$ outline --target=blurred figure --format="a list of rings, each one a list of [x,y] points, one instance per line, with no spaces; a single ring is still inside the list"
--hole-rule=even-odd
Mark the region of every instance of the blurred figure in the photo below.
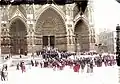
[[[26,70],[24,62],[21,62],[20,66],[23,74],[23,72],[26,72]]]
[[[4,65],[5,70],[7,71],[8,67],[7,65],[8,64]]]
[[[19,70],[19,66],[20,66],[18,62],[16,70]]]
[[[34,63],[32,59],[31,61],[31,65],[34,66]]]
[[[5,71],[4,66],[1,71],[1,81],[5,81]]]
[[[87,73],[90,73],[90,64],[87,64]]]

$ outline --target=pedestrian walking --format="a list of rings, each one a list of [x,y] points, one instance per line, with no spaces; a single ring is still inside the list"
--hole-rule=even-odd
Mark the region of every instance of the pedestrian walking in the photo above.
[[[1,71],[1,81],[5,81],[5,71],[4,66]]]
[[[5,70],[7,71],[8,67],[7,65],[8,64],[4,65]]]
[[[90,64],[87,64],[87,73],[90,73]]]
[[[18,62],[16,70],[19,70],[20,65],[19,64]]]

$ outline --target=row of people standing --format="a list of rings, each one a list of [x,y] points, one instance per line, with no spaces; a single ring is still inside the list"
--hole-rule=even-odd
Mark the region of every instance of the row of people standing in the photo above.
[[[96,66],[98,67],[102,67],[103,63],[105,66],[112,66],[116,64],[116,60],[114,56],[106,55],[102,57],[95,57],[94,60]]]
[[[63,58],[62,59],[60,58],[57,59],[48,57],[49,58],[44,59],[41,61],[35,61],[31,60],[31,64],[32,66],[36,66],[36,68],[39,64],[41,68],[53,68],[53,70],[59,69],[60,70],[64,70],[65,65],[66,66],[70,66],[71,69],[72,67],[75,72],[79,72],[80,68],[83,73],[84,70],[86,65],[87,69],[87,73],[92,73],[93,71],[94,66],[101,67],[102,67],[102,65],[105,61],[104,62],[105,59],[112,60],[115,58],[107,59],[109,58],[99,57],[94,57],[94,59],[90,58],[92,57],[86,57],[88,58],[82,57],[81,58],[74,60],[75,59]],[[21,68],[23,72],[25,71],[25,67],[23,65],[22,68]],[[114,65],[113,63],[111,66]]]
[[[26,72],[26,67],[24,61],[21,61],[21,62],[17,64],[17,66],[16,70],[20,70],[21,68],[22,73],[25,72]]]
[[[71,70],[72,67],[74,71],[75,72],[79,72],[79,71],[81,67],[81,71],[84,72],[84,70],[85,66],[89,67],[87,71],[87,73],[93,72],[93,62],[92,61],[90,62],[86,62],[85,64],[85,60],[78,60],[64,59],[60,59],[58,60],[50,58],[51,59],[46,59],[40,62],[36,61],[34,63],[32,59],[31,61],[31,65],[34,66],[36,66],[40,65],[42,69],[43,68],[53,68],[53,70],[64,70],[65,66],[69,66]]]

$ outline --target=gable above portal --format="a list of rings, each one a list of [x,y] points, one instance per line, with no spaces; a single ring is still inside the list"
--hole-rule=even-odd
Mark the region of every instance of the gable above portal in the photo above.
[[[19,9],[16,9],[16,10],[10,19],[11,19],[18,16],[18,17],[22,17],[22,18],[26,19],[24,15],[23,15]]]

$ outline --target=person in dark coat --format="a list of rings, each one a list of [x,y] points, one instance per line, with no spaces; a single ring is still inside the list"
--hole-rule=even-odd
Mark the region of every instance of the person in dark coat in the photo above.
[[[34,66],[33,60],[31,60],[31,65]]]
[[[93,70],[93,62],[91,62],[90,65],[90,71],[92,74]]]
[[[87,67],[87,73],[90,73],[90,64],[88,62]]]
[[[25,51],[25,56],[27,56],[27,51]]]
[[[5,68],[6,72],[8,68],[7,64],[6,63]]]
[[[22,67],[22,60],[20,63],[20,67]]]
[[[21,58],[22,58],[21,54],[20,57]]]
[[[25,72],[26,72],[26,70],[24,62],[23,61],[21,67],[22,73]]]
[[[19,66],[20,66],[18,62],[16,70],[19,70]]]
[[[44,68],[47,68],[48,66],[48,61],[46,59],[44,62]]]
[[[35,59],[35,67],[37,67],[38,63]]]
[[[85,67],[85,65],[82,61],[81,66],[81,72],[83,72]]]
[[[5,75],[4,70],[6,69],[2,68],[1,75],[1,81],[5,81]]]

